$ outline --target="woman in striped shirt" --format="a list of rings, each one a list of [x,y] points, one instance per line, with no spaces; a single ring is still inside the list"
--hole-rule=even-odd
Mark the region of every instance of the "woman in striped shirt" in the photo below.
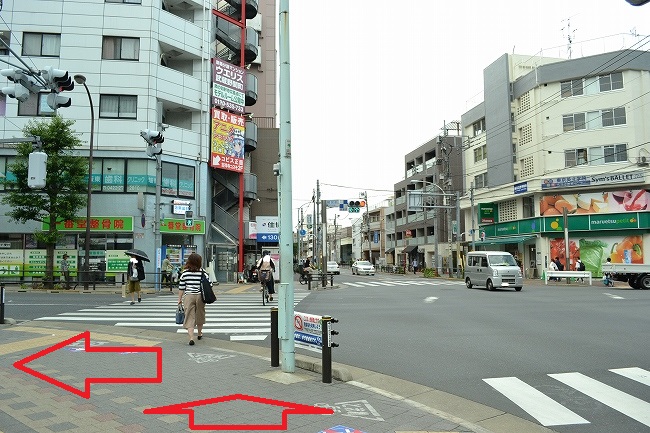
[[[202,299],[201,290],[201,275],[204,273],[209,280],[208,275],[202,269],[202,257],[196,253],[192,253],[188,258],[185,266],[179,280],[179,294],[178,303],[183,305],[185,312],[185,318],[182,326],[187,329],[189,337],[189,345],[194,345],[194,327],[196,326],[198,330],[198,340],[202,340],[202,329],[205,322],[205,304]]]

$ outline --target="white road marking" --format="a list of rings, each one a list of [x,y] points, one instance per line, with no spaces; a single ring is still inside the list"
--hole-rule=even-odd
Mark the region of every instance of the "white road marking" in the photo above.
[[[519,406],[537,420],[544,426],[583,424],[588,424],[589,422],[536,389],[515,377],[503,377],[497,378],[482,379],[487,383],[505,396]]]
[[[650,427],[650,403],[644,401],[638,398],[618,390],[610,386],[577,372],[571,373],[549,374],[549,376],[608,406],[629,417],[645,425]]]
[[[432,297],[428,297],[424,299],[424,302],[427,303],[432,303],[438,299],[439,298],[435,297],[431,296]]]
[[[610,371],[636,381],[645,385],[650,386],[650,372],[646,370],[636,367],[629,367],[631,368],[610,369]]]
[[[620,296],[608,293],[602,293],[605,295],[613,299],[625,299],[625,298]]]

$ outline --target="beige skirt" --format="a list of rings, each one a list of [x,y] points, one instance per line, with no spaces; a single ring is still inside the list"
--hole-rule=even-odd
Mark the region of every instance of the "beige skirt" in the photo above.
[[[201,294],[185,294],[183,297],[183,305],[185,312],[185,318],[182,326],[187,329],[197,326],[201,326],[205,324],[205,304],[202,299]]]

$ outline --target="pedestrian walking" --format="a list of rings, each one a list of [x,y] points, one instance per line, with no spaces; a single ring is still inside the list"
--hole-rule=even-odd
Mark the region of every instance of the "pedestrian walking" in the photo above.
[[[575,267],[575,271],[585,271],[586,269],[585,265],[584,264],[578,256],[576,262]],[[582,277],[578,277],[580,278],[576,278],[576,281],[580,280],[580,282],[584,282],[584,278]]]
[[[418,269],[418,263],[417,259],[414,259],[412,262],[413,273],[416,274],[416,273]]]
[[[273,261],[270,256],[270,251],[264,251],[263,256],[257,263],[257,268],[259,271],[259,278],[262,285],[261,291],[263,290],[263,286],[265,283],[268,291],[268,296],[267,300],[273,301],[273,294],[275,294],[274,287],[274,277],[273,273],[275,270],[275,265]]]
[[[138,298],[138,302],[141,302],[141,288],[140,281],[145,280],[145,274],[143,262],[140,257],[131,254],[127,270],[128,280],[127,289],[130,294],[131,298],[130,306],[135,304],[135,295],[137,292]]]
[[[549,264],[548,269],[550,271],[558,271],[558,268],[556,263],[554,262],[556,261],[551,260]],[[555,277],[549,277],[549,280],[552,281],[559,281],[559,278]]]
[[[204,275],[209,281],[209,276],[202,268],[202,257],[196,253],[192,253],[187,259],[185,266],[179,280],[179,289],[178,304],[182,304],[184,309],[185,315],[183,326],[188,331],[189,341],[189,345],[194,345],[194,328],[196,327],[198,332],[197,339],[201,340],[203,336],[202,331],[205,320],[205,304],[203,301],[201,293],[201,276]]]
[[[173,266],[170,260],[168,255],[166,255],[162,263],[161,268],[162,273],[161,282],[163,286],[167,281],[170,292],[172,290],[172,278]]]
[[[62,259],[60,263],[60,266],[61,272],[65,282],[64,288],[66,289],[70,289],[71,288],[70,283],[70,275],[68,258],[68,254],[64,254]]]

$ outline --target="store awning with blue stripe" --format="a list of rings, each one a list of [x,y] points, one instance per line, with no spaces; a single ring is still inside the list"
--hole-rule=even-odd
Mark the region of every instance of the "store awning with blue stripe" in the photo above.
[[[512,244],[516,244],[523,243],[529,240],[537,238],[537,235],[529,235],[515,236],[505,237],[493,238],[482,240],[478,240],[474,241],[475,246],[495,245]],[[467,242],[471,244],[471,241]]]

